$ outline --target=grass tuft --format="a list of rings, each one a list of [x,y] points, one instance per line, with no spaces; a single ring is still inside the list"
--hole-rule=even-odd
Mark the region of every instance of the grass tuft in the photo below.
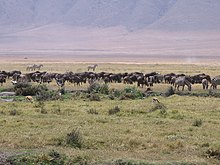
[[[75,148],[82,148],[83,140],[82,141],[82,136],[79,130],[80,129],[73,129],[72,132],[68,133],[66,137],[66,143],[71,146]]]
[[[108,113],[109,115],[113,115],[119,113],[121,111],[119,107],[117,106],[115,106],[115,107],[109,110]]]
[[[195,119],[193,122],[192,126],[199,127],[201,127],[203,122],[202,119]]]

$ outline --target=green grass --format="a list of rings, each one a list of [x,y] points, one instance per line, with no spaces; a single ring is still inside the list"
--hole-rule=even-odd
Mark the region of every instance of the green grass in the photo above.
[[[161,108],[156,107],[152,102],[152,96],[140,99],[131,99],[121,100],[118,98],[111,100],[106,94],[99,94],[100,101],[91,101],[84,93],[66,93],[63,99],[38,102],[35,99],[34,103],[29,102],[21,96],[17,96],[15,102],[1,102],[0,111],[0,151],[22,153],[30,152],[30,155],[21,155],[24,157],[30,157],[29,161],[37,161],[36,159],[48,161],[51,157],[48,153],[54,151],[66,156],[61,158],[65,161],[69,160],[77,162],[86,162],[90,164],[95,162],[99,164],[106,162],[114,164],[126,162],[144,162],[156,164],[218,164],[219,160],[214,157],[208,158],[207,151],[211,150],[220,151],[220,110],[219,106],[220,98],[212,97],[201,97],[190,95],[179,96],[175,94],[168,97],[156,96],[163,106],[165,113],[161,113]],[[98,71],[121,72],[143,71],[146,72],[155,70],[163,73],[176,72],[199,73],[203,68],[205,73],[216,75],[219,68],[190,65],[116,65],[104,64],[99,66]],[[66,144],[67,135],[76,129],[80,130],[81,139],[79,148]],[[45,70],[62,72],[66,69],[76,71],[78,68],[86,66],[86,64],[70,66],[66,64],[65,68],[60,66],[55,69],[55,64],[49,64],[44,67]],[[165,84],[156,84],[152,89],[157,92],[165,92],[169,86]],[[70,90],[87,89],[89,84],[78,87],[68,84],[66,89]],[[124,84],[109,84],[109,91],[113,88],[120,90],[126,87]],[[200,85],[194,85],[192,93],[208,93],[208,91],[202,91]],[[109,110],[117,107],[121,110],[113,115],[109,115]],[[13,66],[9,64],[2,67],[3,68],[13,70]],[[58,87],[53,83],[47,87],[56,90]],[[6,83],[0,90],[11,87],[10,83]],[[25,64],[16,64],[15,67],[22,68]],[[146,88],[140,90],[145,92]],[[135,85],[131,85],[131,90]],[[42,114],[42,109],[46,112]]]

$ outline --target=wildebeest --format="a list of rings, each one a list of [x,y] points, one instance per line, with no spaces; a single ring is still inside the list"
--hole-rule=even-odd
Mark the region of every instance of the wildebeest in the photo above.
[[[183,91],[186,84],[188,86],[188,90],[191,91],[191,83],[187,80],[185,76],[181,77],[177,77],[174,84],[175,84],[175,90],[176,88],[179,92],[179,87],[182,86],[182,91]]]
[[[211,77],[210,76],[203,73],[201,74],[199,74],[192,76],[192,80],[193,79],[195,83],[202,83],[203,78],[204,79],[207,79],[208,82],[211,83]]]
[[[164,77],[165,83],[167,83],[171,84],[171,81],[173,77],[176,77],[176,74],[174,73],[168,73],[170,74],[165,74]]]
[[[0,82],[2,87],[3,83],[6,83],[6,80],[7,76],[3,74],[0,74]]]
[[[99,64],[93,64],[95,65],[90,65],[87,67],[89,72],[90,69],[92,69],[94,72],[95,70],[98,65]]]
[[[202,85],[203,89],[206,89],[207,91],[209,84],[207,83],[209,83],[207,79],[202,79]]]
[[[217,76],[213,78],[212,77],[211,84],[211,88],[216,89],[217,89],[217,85],[220,85],[220,75],[218,76]]]
[[[137,85],[138,87],[142,87],[142,89],[144,85],[149,86],[147,79],[143,76],[139,76],[138,78],[137,76]]]

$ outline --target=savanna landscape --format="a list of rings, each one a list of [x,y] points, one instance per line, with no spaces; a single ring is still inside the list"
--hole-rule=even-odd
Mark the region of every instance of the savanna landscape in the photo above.
[[[42,96],[32,95],[33,101],[27,100],[23,94],[10,97],[0,97],[4,99],[14,98],[12,102],[1,102],[0,121],[1,125],[1,157],[2,161],[7,161],[13,164],[54,164],[218,164],[219,162],[220,137],[219,126],[219,107],[220,95],[219,90],[203,90],[201,84],[192,84],[192,91],[188,91],[187,88],[183,91],[175,91],[169,95],[166,95],[172,85],[163,82],[154,84],[151,88],[151,93],[146,94],[147,86],[142,87],[137,87],[137,83],[132,84],[116,83],[113,82],[105,84],[103,80],[96,80],[101,88],[93,87],[88,82],[81,85],[77,85],[67,82],[63,88],[59,87],[54,80],[49,84],[45,83],[42,85],[36,82],[31,82],[31,87],[43,86],[49,91],[53,91],[52,95],[47,96],[48,93]],[[219,74],[219,65],[189,64],[154,64],[108,63],[104,62],[99,64],[94,73],[105,72],[113,73],[134,72],[148,73],[155,71],[162,74],[175,73],[190,75],[205,73],[213,77]],[[87,71],[87,66],[93,63],[55,62],[40,61],[43,66],[40,71],[63,73],[70,71],[77,73]],[[19,70],[23,73],[29,73],[26,68],[30,61],[21,60],[13,61],[9,62],[6,61],[0,64],[3,71]],[[11,77],[0,88],[1,91],[14,91],[14,85],[10,84]],[[66,91],[63,94],[58,96],[55,94],[62,89]],[[159,103],[151,101],[156,97],[159,101]],[[32,61],[38,64],[39,61]]]
[[[73,165],[202,165],[220,165],[220,46],[220,0],[214,0],[47,0],[0,0],[0,7],[0,164],[7,165]]]

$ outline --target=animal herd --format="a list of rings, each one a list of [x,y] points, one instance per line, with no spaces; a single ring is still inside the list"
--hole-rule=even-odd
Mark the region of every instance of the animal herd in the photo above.
[[[129,72],[119,73],[100,72],[98,73],[89,71],[77,73],[70,72],[62,73],[53,73],[37,71],[33,71],[29,65],[26,69],[33,72],[27,73],[23,73],[20,71],[14,70],[16,71],[0,71],[0,81],[1,85],[7,81],[5,80],[10,80],[13,85],[20,83],[34,82],[39,83],[50,83],[54,80],[59,87],[64,87],[66,82],[72,83],[76,85],[80,85],[84,83],[88,83],[90,84],[98,80],[100,80],[107,84],[108,83],[116,83],[133,84],[137,84],[138,87],[151,86],[155,84],[160,83],[172,84],[177,91],[181,87],[183,91],[185,86],[187,86],[190,92],[193,84],[201,84],[203,89],[208,89],[211,83],[210,89],[216,89],[218,84],[220,86],[220,75],[212,78],[208,75],[203,73],[191,76],[183,74],[179,74],[171,73],[162,75],[162,74],[155,72],[147,73],[137,72],[127,73]],[[95,70],[96,64],[92,67],[88,66],[88,70],[94,67]],[[36,68],[36,64],[34,67]],[[42,67],[41,65],[38,67]]]

